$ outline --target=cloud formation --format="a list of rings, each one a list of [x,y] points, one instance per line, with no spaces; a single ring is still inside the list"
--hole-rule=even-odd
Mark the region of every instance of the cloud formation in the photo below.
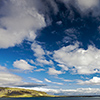
[[[49,68],[48,72],[46,72],[50,75],[56,75],[63,74],[63,72],[61,71],[59,71],[54,68]]]
[[[2,0],[4,4],[3,5],[2,7],[1,5],[0,11],[0,15],[4,17],[0,17],[0,48],[6,48],[15,46],[17,44],[23,43],[21,42],[25,39],[26,39],[30,41],[33,41],[34,40],[36,36],[35,32],[39,29],[41,29],[41,28],[46,26],[44,17],[42,16],[44,15],[39,14],[35,7],[33,5],[32,7],[30,0],[26,1],[28,0],[14,1],[16,0]]]
[[[13,64],[14,67],[24,71],[27,70],[28,71],[32,71],[34,69],[32,68],[36,68],[35,67],[28,64],[29,63],[22,59],[18,60],[20,61],[16,60]]]
[[[87,0],[89,1],[85,0],[77,0],[78,5],[81,10],[84,11],[85,9],[85,11],[89,9],[92,9],[93,7],[97,7],[99,3],[99,0],[94,0],[96,1],[92,0]]]
[[[95,17],[100,16],[100,13],[98,13],[100,10],[100,5],[99,7],[100,1],[98,0],[87,0],[89,1],[85,0],[73,0],[75,1],[71,0],[58,0],[61,2],[66,6],[67,10],[71,11],[70,12],[69,17],[71,17],[72,19],[70,20],[72,20],[74,16],[76,14],[74,13],[73,12],[72,8],[73,10],[73,6],[77,13],[78,13],[82,16],[80,17],[86,16],[90,16],[94,17],[95,15]],[[91,12],[91,16],[90,14]]]
[[[100,11],[100,7],[97,5],[100,3],[99,0],[90,0],[86,1],[82,0],[75,0],[73,4],[73,0],[59,0],[56,2],[53,0],[48,0],[42,1],[40,0],[36,1],[38,0],[31,1],[33,0],[23,0],[19,1],[11,0],[2,0],[3,4],[0,9],[0,15],[3,17],[0,17],[0,48],[5,48],[12,47],[23,42],[25,39],[33,42],[36,37],[37,36],[36,31],[42,28],[48,26],[45,24],[48,24],[53,21],[52,15],[56,15],[55,16],[59,13],[57,12],[61,13],[60,12],[59,8],[60,9],[58,5],[59,3],[63,2],[70,11],[73,12],[72,9],[71,11],[70,4],[71,4],[77,9],[80,9],[80,10],[77,10],[80,12],[81,9],[81,11],[81,15],[82,14],[84,10],[90,12],[88,11],[92,11],[94,16],[98,15],[96,14],[96,10]],[[72,13],[70,16],[70,17],[74,15],[74,13]],[[90,10],[87,10],[88,9]]]
[[[46,56],[45,58],[46,53],[43,49],[42,46],[35,42],[31,45],[31,49],[33,50],[34,54],[35,58],[36,56],[36,61],[41,64],[48,65],[52,65],[53,63],[53,61],[51,60],[47,61],[49,60],[46,60]]]
[[[78,84],[83,85],[87,84],[88,85],[100,85],[100,78],[98,77],[93,77],[92,79],[85,81],[80,80],[79,79]]]
[[[43,83],[43,81],[37,79],[32,77],[29,77],[30,79],[36,82]]]
[[[63,85],[63,83],[56,82],[52,82],[52,81],[47,79],[46,77],[44,80],[49,83],[51,83],[59,85]]]
[[[41,84],[26,82],[24,82],[22,77],[19,76],[11,73],[9,71],[6,67],[0,66],[0,87],[35,87],[42,86],[46,86],[46,84]]]
[[[33,71],[39,72],[44,71],[45,71],[45,69],[37,69]]]
[[[9,72],[6,67],[4,67],[0,66],[0,86],[15,86],[13,85],[17,83],[20,82],[18,83],[22,82],[22,78],[21,77],[16,75]]]
[[[71,45],[64,47],[63,47],[60,49],[56,51],[54,51],[54,55],[53,56],[55,61],[62,65],[63,65],[63,69],[67,68],[71,68],[69,69],[75,72],[73,73],[82,74],[87,74],[100,73],[100,61],[99,63],[100,59],[100,55],[99,57],[100,53],[100,50],[95,47],[90,45],[90,47],[89,45],[87,50],[86,50],[82,48],[79,48],[79,45],[76,43],[75,45]],[[60,67],[62,67],[61,65]]]
[[[57,95],[70,95],[68,96],[72,95],[70,96],[75,95],[100,95],[100,89],[96,88],[84,88],[70,89],[53,89],[45,88],[39,87],[41,88],[36,87],[32,89],[36,90],[41,91],[39,90],[47,92],[48,94]]]

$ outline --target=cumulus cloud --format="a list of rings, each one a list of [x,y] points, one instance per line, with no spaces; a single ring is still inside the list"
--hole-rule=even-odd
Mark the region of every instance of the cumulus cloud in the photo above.
[[[95,47],[90,45],[90,47],[89,45],[87,50],[86,50],[82,48],[79,48],[79,45],[76,43],[75,45],[71,45],[64,47],[63,47],[60,49],[56,51],[54,51],[54,55],[53,56],[55,61],[62,65],[66,65],[67,66],[63,68],[70,68],[71,71],[72,69],[75,73],[82,74],[87,74],[100,73],[100,55],[99,57],[100,53],[100,50]]]
[[[45,56],[46,54],[42,47],[42,46],[35,42],[31,45],[31,49],[34,51],[34,55],[36,58],[37,56],[36,61],[40,63],[40,64],[51,65],[53,64],[53,61],[51,60],[48,61],[48,59],[47,61]]]
[[[0,17],[0,48],[6,48],[14,46],[17,44],[19,44],[25,39],[30,40],[28,41],[32,41],[34,40],[36,36],[35,32],[39,29],[46,26],[44,17],[42,16],[44,15],[39,14],[36,8],[35,9],[33,5],[32,7],[30,0],[26,1],[28,0],[14,1],[16,0],[2,0],[4,4],[3,5],[2,7],[1,5],[0,11],[0,15],[4,17]]]
[[[61,71],[59,71],[54,68],[49,68],[48,72],[46,72],[50,75],[54,75],[63,74],[63,72]]]
[[[36,82],[43,83],[43,81],[37,79],[32,77],[29,77],[30,79]]]
[[[49,83],[51,83],[59,85],[63,85],[63,83],[56,82],[52,82],[52,81],[47,79],[46,77],[44,80]]]
[[[78,84],[83,85],[87,84],[88,85],[100,85],[100,78],[98,77],[94,77],[91,79],[86,81],[78,80]]]
[[[48,93],[48,94],[57,95],[67,95],[69,96],[72,95],[70,96],[75,95],[100,95],[100,89],[98,88],[84,88],[70,89],[58,89],[44,88],[41,87],[37,88],[39,87],[36,87],[32,88],[32,89],[40,91],[40,90]]]
[[[22,70],[27,70],[32,71],[34,69],[32,68],[36,68],[35,67],[28,64],[28,62],[22,59],[18,60],[20,61],[16,60],[13,64],[14,67]]]

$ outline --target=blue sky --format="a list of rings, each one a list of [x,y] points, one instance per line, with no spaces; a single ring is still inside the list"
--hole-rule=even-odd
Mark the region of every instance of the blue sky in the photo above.
[[[100,87],[99,89],[100,83],[100,1],[98,0],[58,0],[48,0],[42,1],[44,0],[0,0],[0,86],[9,87],[21,87],[33,89],[46,92],[50,94],[61,95],[91,95],[95,94],[100,95]]]

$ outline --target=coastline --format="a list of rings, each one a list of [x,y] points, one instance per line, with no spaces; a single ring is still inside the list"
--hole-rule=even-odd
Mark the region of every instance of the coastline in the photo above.
[[[27,89],[17,88],[1,87],[0,88],[0,98],[29,98],[40,97],[44,97],[57,98],[57,97],[60,98],[74,97],[100,97],[100,95],[69,95],[65,96],[61,95],[50,95],[45,92],[38,91],[34,90]]]

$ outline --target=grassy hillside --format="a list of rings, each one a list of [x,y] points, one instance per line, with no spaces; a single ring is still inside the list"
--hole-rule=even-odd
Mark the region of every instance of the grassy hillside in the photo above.
[[[33,90],[25,89],[15,88],[1,87],[0,88],[0,97],[54,97],[52,95],[48,95],[47,93]]]

